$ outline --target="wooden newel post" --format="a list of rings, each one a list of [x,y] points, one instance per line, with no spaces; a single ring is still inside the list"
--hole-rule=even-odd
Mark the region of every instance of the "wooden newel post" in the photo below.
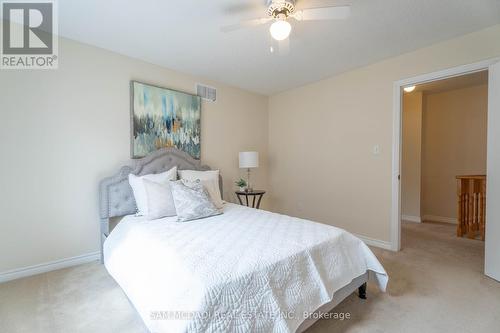
[[[463,205],[462,197],[463,199],[462,192],[462,180],[457,178],[457,195],[458,199],[457,212],[457,236],[462,238],[464,230],[463,225],[463,217],[462,213],[463,209],[462,203]]]
[[[465,175],[465,176],[456,176],[457,182],[457,236],[461,237],[467,233],[468,238],[474,239],[478,234],[484,242],[485,236],[486,210],[486,175]]]

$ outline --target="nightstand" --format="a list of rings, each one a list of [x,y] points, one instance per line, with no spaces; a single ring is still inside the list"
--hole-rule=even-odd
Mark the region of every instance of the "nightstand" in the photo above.
[[[244,196],[245,198],[245,205],[250,208],[250,202],[249,197],[254,200],[252,200],[252,204],[251,207],[259,209],[261,201],[263,196],[266,192],[262,190],[253,190],[252,192],[238,191],[235,192],[238,198],[240,204],[243,205],[242,197]],[[256,200],[257,198],[257,202],[256,204]]]

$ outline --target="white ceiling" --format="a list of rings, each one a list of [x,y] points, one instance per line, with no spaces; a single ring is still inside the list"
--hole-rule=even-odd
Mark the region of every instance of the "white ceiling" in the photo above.
[[[427,83],[419,85],[416,87],[415,91],[421,91],[427,94],[433,94],[440,93],[452,90],[456,90],[470,87],[488,84],[488,71],[481,71],[473,73],[450,78],[441,80],[434,81]]]
[[[312,82],[389,57],[404,53],[436,42],[482,29],[500,22],[500,0],[298,0],[304,6],[338,5],[352,4],[352,15],[347,21],[291,22],[294,28],[288,56],[269,53],[270,39],[267,25],[223,34],[219,27],[236,23],[240,20],[265,16],[265,0],[140,0],[60,0],[59,5],[59,29],[62,36],[110,50],[183,72],[269,95]]]

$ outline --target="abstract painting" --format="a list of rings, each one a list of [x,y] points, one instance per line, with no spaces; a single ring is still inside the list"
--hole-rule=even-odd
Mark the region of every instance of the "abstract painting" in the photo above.
[[[132,125],[132,158],[141,158],[156,150],[166,147],[175,147],[187,153],[196,159],[200,159],[201,102],[200,97],[189,94],[132,81],[131,85]]]

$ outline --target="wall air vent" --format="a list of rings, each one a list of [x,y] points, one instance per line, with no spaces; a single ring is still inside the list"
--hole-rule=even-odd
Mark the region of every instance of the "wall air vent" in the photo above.
[[[199,96],[204,100],[212,102],[215,102],[217,98],[217,89],[213,87],[211,87],[201,84],[197,83],[196,86],[197,96]]]

